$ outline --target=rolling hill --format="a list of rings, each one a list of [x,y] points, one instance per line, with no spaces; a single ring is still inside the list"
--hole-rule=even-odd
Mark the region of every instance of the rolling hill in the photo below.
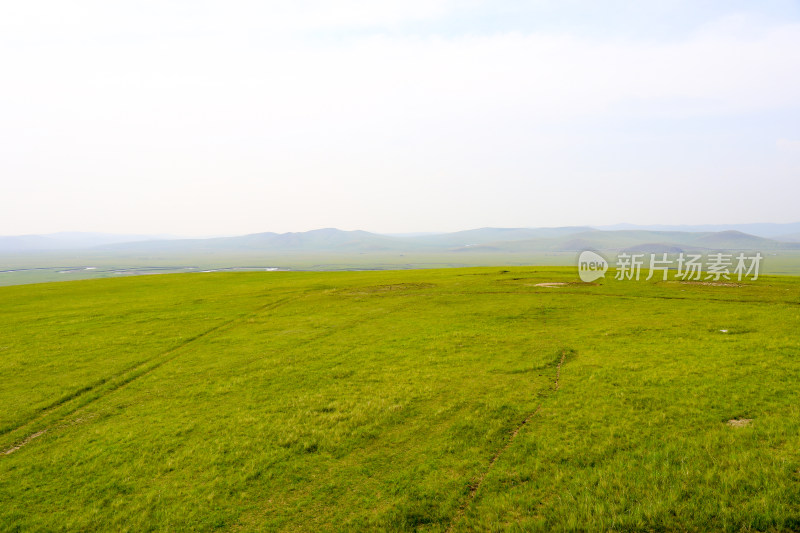
[[[61,232],[52,234],[36,235],[0,236],[0,253],[14,253],[30,251],[77,250],[83,250],[105,245],[141,241],[160,241],[171,237],[164,235],[134,235],[103,233],[81,232]]]

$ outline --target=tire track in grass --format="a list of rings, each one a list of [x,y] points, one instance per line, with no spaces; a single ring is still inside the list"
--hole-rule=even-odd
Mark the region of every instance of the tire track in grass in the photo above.
[[[396,296],[397,299],[403,298],[409,300],[400,303],[388,310],[383,310],[379,313],[372,313],[368,316],[359,318],[324,332],[297,346],[304,346],[347,330],[352,329],[369,322],[407,309],[416,305],[418,301],[412,296],[421,296],[421,294],[414,291],[409,291]],[[231,525],[231,530],[238,531],[257,529],[259,525],[264,526],[261,522],[266,514],[265,506],[254,508],[240,514],[238,519]],[[361,449],[368,450],[372,447],[378,446],[382,446],[376,438],[371,443]]]
[[[504,453],[513,443],[520,432],[541,410],[543,404],[540,403],[533,411],[529,413],[523,421],[513,429],[504,445],[496,451],[485,469],[475,478],[469,484],[469,492],[465,500],[459,508],[446,531],[449,533],[458,525],[482,486],[486,478],[492,470],[494,466]],[[560,379],[561,369],[564,363],[567,353],[567,349],[562,349],[560,359],[557,366],[555,379],[553,387],[553,392],[558,391],[560,387]]]
[[[33,417],[19,425],[0,434],[13,435],[21,433],[24,428],[38,424],[39,428],[32,432],[29,428],[25,433],[29,433],[23,438],[19,435],[4,444],[7,448],[2,451],[0,455],[10,455],[51,429],[46,426],[66,417],[83,407],[115,391],[133,381],[146,375],[181,355],[180,351],[187,346],[227,327],[239,321],[248,319],[260,313],[272,310],[302,298],[309,293],[306,292],[297,296],[289,296],[266,304],[249,313],[243,314],[194,335],[156,356],[126,368],[120,372],[81,389],[36,412]]]
[[[29,442],[38,437],[44,434],[49,430],[44,429],[30,435],[20,442],[14,446],[2,452],[3,455],[9,455],[13,453],[29,443]]]
[[[93,394],[84,394],[76,398],[74,402],[64,404],[64,408],[44,413],[18,427],[14,432],[18,432],[24,428],[39,422],[36,432],[26,431],[27,435],[23,439],[21,435],[10,443],[6,443],[7,449],[0,451],[0,456],[10,455],[40,436],[51,430],[59,429],[71,424],[52,425],[89,404],[110,394],[139,378],[174,360],[181,355],[179,351],[188,345],[234,324],[300,299],[314,291],[304,291],[301,295],[293,297],[287,297],[263,306],[249,313],[242,315],[211,328],[190,338],[178,345],[163,353],[160,360],[153,362],[157,357],[149,360],[139,365],[126,375],[120,375],[106,387],[97,390],[93,390]],[[366,318],[361,317],[346,324],[320,333],[302,344],[308,344],[357,326],[376,317],[371,316]],[[382,313],[381,317],[409,307],[415,303],[414,298]],[[153,364],[147,365],[148,361]]]
[[[97,415],[92,415],[87,417],[80,417],[68,422],[66,422],[55,427],[43,429],[26,437],[25,439],[14,446],[0,453],[3,455],[9,455],[13,453],[29,443],[31,441],[43,435],[52,430],[56,430],[75,425],[85,422],[90,419],[95,417]]]
[[[101,386],[110,380],[133,370],[151,360],[139,361],[132,364],[128,365],[118,372],[95,381],[85,386],[73,391],[42,407],[33,410],[32,414],[21,422],[13,422],[0,429],[0,436],[8,434],[17,430],[40,417],[44,413],[49,412],[74,399]]]
[[[656,295],[652,296],[646,295],[606,293],[583,291],[577,291],[561,288],[556,291],[552,290],[512,291],[488,291],[456,292],[442,293],[440,294],[459,295],[472,295],[476,294],[491,295],[499,294],[518,295],[524,295],[529,296],[534,294],[539,295],[543,294],[554,295],[601,297],[630,300],[683,300],[689,302],[706,302],[740,304],[780,305],[795,306],[800,306],[800,300],[777,300],[712,298],[681,296],[661,295]],[[699,294],[697,291],[691,294]]]

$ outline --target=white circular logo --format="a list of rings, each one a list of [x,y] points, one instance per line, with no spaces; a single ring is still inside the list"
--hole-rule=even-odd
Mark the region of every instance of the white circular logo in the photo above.
[[[579,274],[580,278],[583,282],[591,282],[604,276],[609,267],[608,263],[603,257],[596,253],[591,251],[583,251],[580,255],[578,261]]]

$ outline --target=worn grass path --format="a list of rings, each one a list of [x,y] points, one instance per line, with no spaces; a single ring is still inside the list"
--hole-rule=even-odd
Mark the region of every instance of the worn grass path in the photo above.
[[[508,438],[507,442],[496,452],[488,464],[485,470],[479,474],[477,478],[470,483],[470,488],[469,493],[465,501],[459,508],[457,513],[454,517],[448,531],[452,531],[463,517],[464,513],[482,486],[484,481],[491,470],[502,455],[513,443],[519,433],[536,415],[542,408],[541,403],[530,413],[525,418],[518,426],[514,427]],[[558,391],[561,371],[566,355],[566,350],[562,350],[560,359],[558,362],[553,388],[554,391]]]

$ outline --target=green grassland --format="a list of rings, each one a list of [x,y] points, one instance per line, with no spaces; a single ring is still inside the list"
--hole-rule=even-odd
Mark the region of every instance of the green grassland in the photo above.
[[[610,530],[627,531],[786,531],[800,527],[800,278],[766,275],[755,281],[717,285],[675,282],[615,281],[612,275],[593,284],[577,283],[575,267],[507,267],[362,272],[274,272],[171,274],[0,287],[0,531],[112,530],[117,531],[331,531],[354,530],[496,531]]]

